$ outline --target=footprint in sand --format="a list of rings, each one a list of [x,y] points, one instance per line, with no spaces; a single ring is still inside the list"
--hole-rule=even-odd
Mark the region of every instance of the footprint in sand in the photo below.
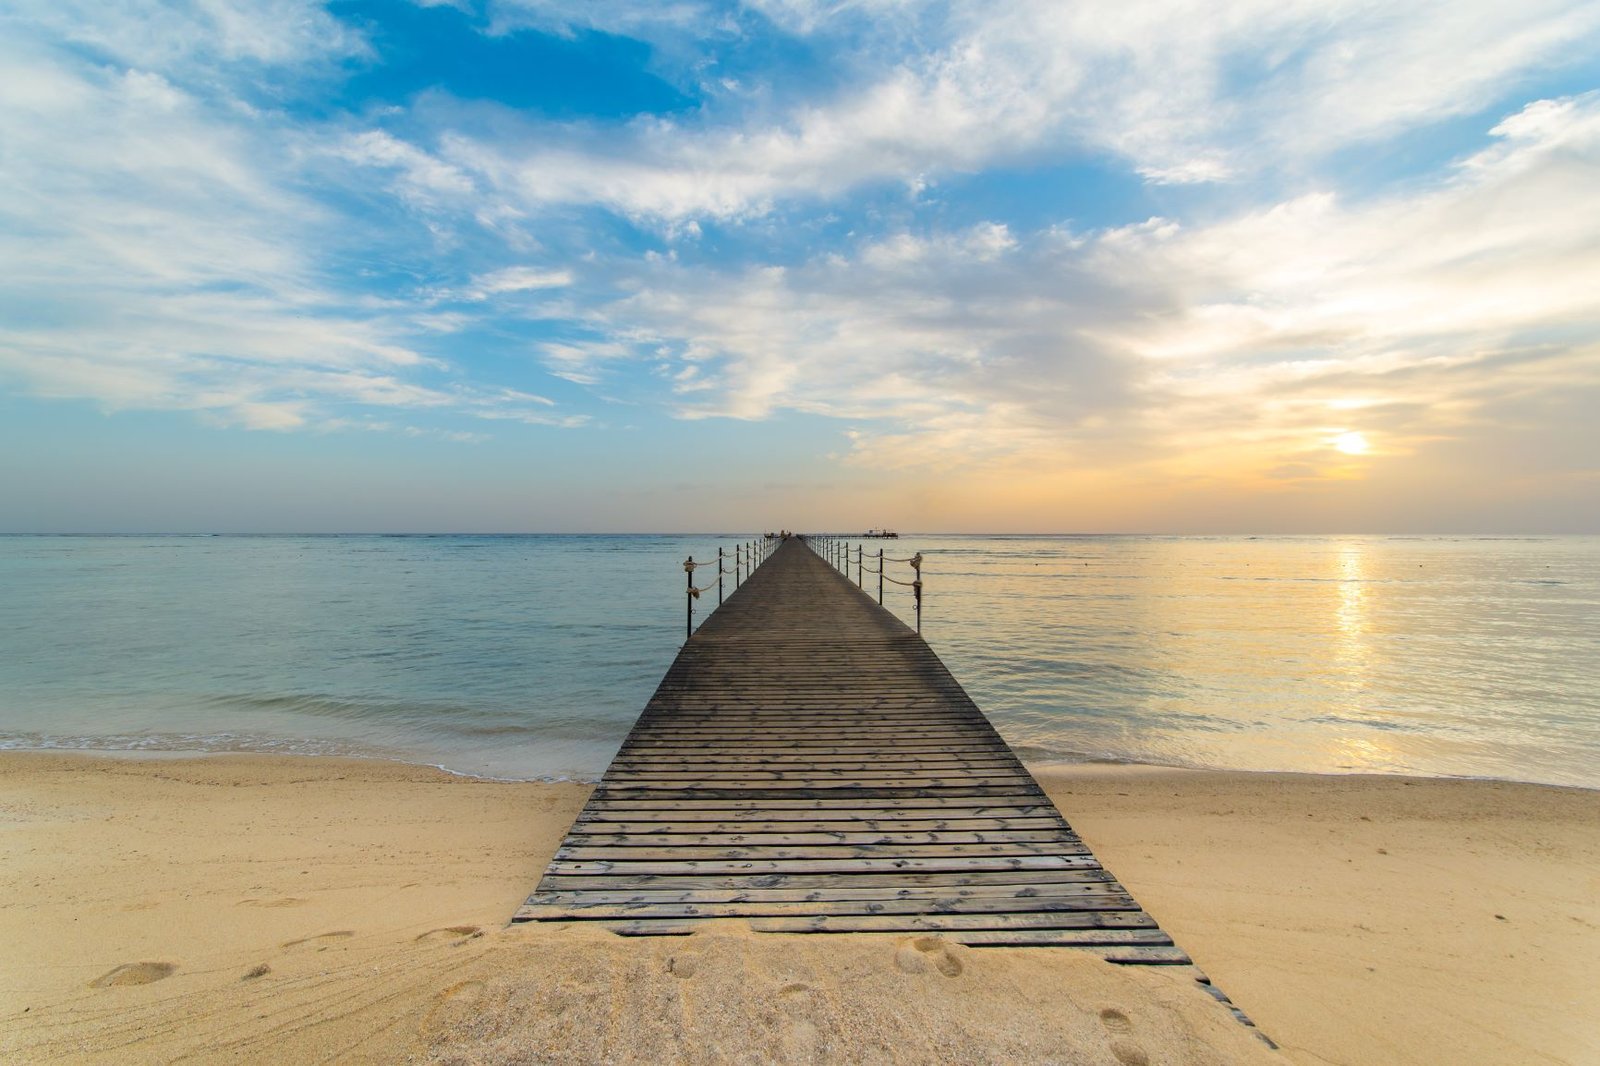
[[[896,950],[895,961],[898,968],[907,973],[921,973],[932,967],[945,976],[953,978],[960,975],[964,968],[962,963],[950,950],[949,943],[937,937],[919,937],[902,943]]]
[[[486,987],[483,982],[475,980],[467,980],[451,986],[439,994],[437,998],[439,1002],[450,1002],[473,1003],[483,995]]]
[[[1113,1040],[1110,1045],[1110,1049],[1113,1055],[1122,1066],[1149,1066],[1149,1057],[1142,1048],[1125,1040]]]
[[[1129,1017],[1121,1010],[1114,1008],[1107,1008],[1099,1011],[1099,1017],[1102,1024],[1108,1031],[1115,1033],[1126,1033],[1131,1031],[1132,1023]]]
[[[178,969],[177,965],[169,962],[139,962],[120,965],[90,983],[90,987],[101,988],[149,984],[169,977]]]
[[[293,897],[280,897],[276,898],[252,898],[243,900],[237,905],[270,908],[283,908],[303,905],[308,902],[305,898]]]
[[[458,925],[431,930],[420,935],[415,938],[416,942],[448,940],[455,946],[484,935],[480,927],[472,925]]]
[[[354,932],[349,930],[338,930],[282,943],[281,947],[285,949],[307,946],[313,946],[320,950],[324,950],[338,940],[346,939],[355,936]]]
[[[1109,1046],[1112,1054],[1122,1066],[1148,1066],[1149,1060],[1147,1053],[1138,1045],[1125,1039],[1111,1039]],[[1099,1018],[1103,1027],[1111,1034],[1118,1035],[1130,1033],[1133,1028],[1132,1020],[1127,1014],[1117,1008],[1104,1008],[1099,1013]]]

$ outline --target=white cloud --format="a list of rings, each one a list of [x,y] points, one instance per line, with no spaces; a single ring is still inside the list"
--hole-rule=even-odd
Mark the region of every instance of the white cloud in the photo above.
[[[473,277],[469,298],[479,300],[497,295],[566,287],[572,284],[572,274],[565,270],[544,270],[520,265]]]
[[[435,114],[438,164],[465,174],[525,210],[586,203],[667,226],[698,217],[742,218],[764,213],[785,198],[834,198],[866,183],[924,181],[929,175],[1094,153],[1116,155],[1153,184],[1216,182],[1280,168],[1296,170],[1338,150],[1488,107],[1536,70],[1585,60],[1600,42],[1600,8],[1580,0],[1538,0],[1516,5],[1435,0],[1399,7],[1349,0],[1248,0],[1198,11],[1185,0],[1134,5],[758,3],[751,6],[783,28],[836,52],[846,80],[825,98],[711,97],[701,110],[682,118],[640,119],[624,129],[539,123],[520,130],[500,121],[489,136],[452,126],[449,108]],[[571,6],[526,0],[494,10],[547,29],[594,27],[643,37],[678,49],[697,35],[747,32],[696,4]]]
[[[283,5],[260,8],[199,3],[176,40],[154,40],[169,11],[150,12],[148,26],[134,13],[111,8],[77,35],[107,40],[126,61],[161,62],[165,70],[118,68],[54,46],[44,15],[12,21],[30,32],[0,38],[0,244],[0,296],[9,310],[0,325],[0,376],[38,396],[91,399],[107,409],[182,409],[223,424],[281,430],[348,424],[341,410],[352,405],[563,423],[544,398],[430,382],[448,369],[413,346],[417,334],[462,328],[461,318],[428,314],[424,301],[369,297],[335,272],[371,234],[307,193],[303,165],[327,154],[301,150],[316,139],[281,113],[256,110],[201,75],[210,68],[178,62],[185,55],[310,64],[348,49],[319,8]],[[404,197],[462,195],[472,184],[446,167],[431,166],[399,141],[370,137],[343,142],[346,149],[398,169]],[[483,292],[523,290],[562,281],[561,275],[516,268],[478,280]]]
[[[1073,463],[1104,448],[1107,463],[1248,447],[1306,464],[1298,449],[1324,447],[1331,405],[1341,407],[1341,432],[1370,432],[1378,455],[1495,422],[1501,401],[1559,397],[1564,387],[1600,388],[1600,312],[1592,295],[1600,289],[1600,93],[1532,104],[1493,127],[1498,142],[1463,161],[1432,185],[1365,202],[1313,194],[1207,225],[1185,227],[1166,219],[1088,233],[1045,232],[1020,240],[999,226],[925,237],[902,233],[794,266],[713,273],[657,258],[622,280],[632,293],[589,316],[604,346],[567,346],[558,357],[585,373],[630,352],[694,383],[673,393],[681,416],[763,418],[785,408],[855,421],[857,450],[875,462],[945,466],[1028,457]]]
[[[352,163],[392,170],[396,176],[394,188],[397,194],[415,206],[430,209],[449,203],[456,203],[475,194],[477,189],[472,179],[463,171],[412,145],[384,132],[372,130],[350,136],[339,146],[338,154]]]
[[[251,78],[263,67],[298,68],[304,75],[312,65],[370,54],[362,35],[328,13],[318,0],[167,0],[161,3],[129,3],[100,0],[12,0],[5,16],[16,36],[71,42],[129,68],[192,76],[196,82],[232,77]]]

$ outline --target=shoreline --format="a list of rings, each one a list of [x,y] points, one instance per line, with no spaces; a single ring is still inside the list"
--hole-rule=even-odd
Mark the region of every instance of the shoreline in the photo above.
[[[0,1056],[27,1061],[163,1061],[186,1054],[246,1061],[337,1057],[345,1061],[806,1060],[855,1052],[868,1061],[1037,1061],[1083,1047],[1082,1061],[1279,1062],[1591,1062],[1600,1055],[1600,921],[1600,794],[1580,788],[1459,779],[1205,771],[1131,764],[1029,765],[1094,853],[1282,1050],[1275,1056],[1192,984],[1148,968],[1117,968],[1068,950],[942,948],[937,939],[886,935],[775,936],[727,922],[694,937],[627,940],[576,925],[506,928],[590,790],[586,784],[491,781],[389,760],[220,753],[195,758],[0,751],[0,931],[16,964],[0,975]]]
[[[502,777],[456,769],[439,762],[428,762],[424,756],[413,758],[381,754],[256,751],[243,749],[0,747],[0,760],[12,755],[62,755],[117,759],[162,761],[237,757],[244,758],[326,760],[365,763],[369,762],[436,771],[455,778],[501,784],[570,784],[593,787],[603,774],[558,776]],[[1034,777],[1086,774],[1233,774],[1264,777],[1279,776],[1313,779],[1351,779],[1406,780],[1422,782],[1470,782],[1513,785],[1600,794],[1600,784],[1584,785],[1488,776],[1405,773],[1383,773],[1361,770],[1329,770],[1319,771],[1201,767],[1105,758],[1075,760],[1019,758]]]

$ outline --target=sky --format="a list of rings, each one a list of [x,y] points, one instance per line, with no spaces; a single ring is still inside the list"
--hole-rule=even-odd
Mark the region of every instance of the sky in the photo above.
[[[0,19],[0,532],[714,531],[777,528],[1056,532],[1600,532],[1600,6],[1589,0],[1277,0],[1038,3],[890,0],[459,0],[187,0],[9,0]]]

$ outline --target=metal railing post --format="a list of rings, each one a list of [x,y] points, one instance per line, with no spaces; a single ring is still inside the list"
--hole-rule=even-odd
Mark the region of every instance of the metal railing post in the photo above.
[[[912,585],[914,593],[916,624],[916,631],[920,636],[921,628],[922,602],[923,596],[923,585],[921,572],[922,556],[918,551],[910,561],[916,575]]]
[[[719,607],[724,601],[723,565],[724,553],[724,549],[719,545],[717,561],[718,579],[718,601]]]
[[[736,567],[735,573],[736,581],[736,589],[740,587],[741,579],[742,557],[741,553],[742,549],[742,545],[736,545],[735,551]]]
[[[884,550],[881,546],[878,553],[878,602],[881,607],[883,602],[884,586]]]
[[[693,628],[692,624],[694,592],[693,575],[695,568],[695,564],[691,554],[687,559],[684,565],[686,576],[686,639],[692,635]]]
[[[857,557],[856,564],[858,589],[862,587],[863,577],[863,560],[864,546],[858,543],[857,550]]]

